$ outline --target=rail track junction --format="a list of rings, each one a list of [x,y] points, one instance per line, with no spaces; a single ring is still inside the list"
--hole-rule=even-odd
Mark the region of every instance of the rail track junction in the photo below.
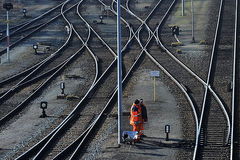
[[[136,159],[140,158],[159,159],[199,159],[234,160],[240,158],[239,131],[239,120],[240,116],[239,103],[239,67],[239,8],[238,0],[207,0],[194,2],[194,13],[192,0],[185,0],[185,13],[181,12],[182,0],[121,0],[121,7],[122,51],[123,61],[123,115],[124,129],[129,130],[128,119],[129,109],[135,97],[146,99],[146,103],[149,108],[149,116],[156,116],[153,120],[160,119],[159,123],[165,121],[161,107],[164,96],[168,95],[176,101],[173,119],[180,139],[176,139],[166,142],[163,136],[144,138],[142,145],[133,146],[125,144],[113,148],[116,139],[117,119],[117,29],[117,0],[53,0],[49,2],[45,0],[28,3],[14,0],[17,9],[13,9],[10,24],[10,62],[6,62],[7,42],[5,23],[0,23],[0,72],[0,139],[0,159],[16,159],[20,160],[33,159],[62,159]],[[161,73],[157,81],[166,87],[166,91],[153,102],[152,97],[152,80],[148,73],[153,70]],[[146,126],[146,133],[156,133],[158,124],[150,122]],[[40,104],[47,105],[45,118],[38,118],[42,113]],[[25,6],[30,10],[24,17],[17,12]],[[144,153],[133,157],[131,150]],[[0,20],[4,21],[4,10],[1,10]],[[163,156],[158,153],[163,148],[167,148]],[[139,86],[139,92],[134,90]],[[146,150],[151,150],[147,156]],[[178,32],[173,30],[178,27]]]

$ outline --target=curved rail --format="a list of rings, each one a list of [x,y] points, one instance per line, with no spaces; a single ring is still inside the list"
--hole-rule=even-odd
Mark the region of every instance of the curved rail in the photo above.
[[[57,51],[47,58],[36,68],[22,80],[19,82],[8,91],[2,96],[0,98],[1,99],[3,100],[4,99],[11,93],[15,92],[18,87],[19,89],[20,84],[21,84],[27,80],[28,80],[30,76],[31,76],[40,70],[43,65],[55,57],[63,48],[67,46],[72,35],[72,28],[70,28],[70,32],[69,36],[67,40],[64,44],[64,45],[60,47]],[[31,95],[17,106],[17,107],[2,118],[0,120],[0,125],[2,125],[10,119],[16,113],[20,110],[21,110],[25,103],[29,101],[42,87],[38,87],[38,89],[34,91]],[[45,84],[44,82],[44,85],[40,85],[43,86],[47,83],[48,79]]]
[[[210,86],[210,81],[212,70],[213,57],[215,56],[216,48],[217,39],[219,35],[219,28],[220,20],[222,16],[222,12],[223,0],[221,0],[220,7],[218,15],[218,20],[217,24],[216,29],[214,40],[212,54],[211,53],[211,58],[209,66],[208,77],[207,75],[207,80],[206,84],[208,87],[205,86],[204,100],[203,101],[202,110],[199,124],[198,133],[198,139],[200,139],[200,134],[202,126],[203,117],[205,112],[205,107],[207,96],[208,91],[211,87]],[[225,142],[227,145],[230,134],[230,122],[228,114],[224,106],[222,105],[220,105],[222,108],[226,117],[228,124],[228,136],[227,134]],[[198,145],[199,141],[198,141],[195,147],[194,152],[193,159],[195,160],[197,157]]]
[[[21,42],[30,36],[35,33],[39,30],[46,26],[47,25],[51,22],[55,20],[61,16],[63,15],[61,14],[58,15],[52,18],[45,23],[41,25],[34,30],[29,33],[23,37],[13,43],[9,46],[10,49],[14,47]],[[75,4],[71,6],[71,7],[64,11],[65,12],[67,12],[74,8],[79,3],[75,3]],[[0,56],[4,54],[6,52],[6,48],[1,51],[0,52]],[[67,0],[63,3],[69,2],[69,0]]]
[[[188,98],[188,99],[192,106],[193,106],[193,103],[191,103],[191,100],[187,93],[180,83],[171,76],[157,61],[145,50],[147,49],[143,49],[139,56],[138,57],[134,64],[129,71],[125,77],[123,81],[123,84],[126,79],[127,79],[129,74],[130,74],[140,58],[143,54],[145,51],[151,59],[152,60],[153,60],[155,64],[167,74],[177,85],[185,94]],[[71,160],[76,159],[81,148],[84,143],[85,139],[87,139],[87,136],[92,133],[93,128],[96,127],[97,121],[99,121],[101,117],[99,117],[103,115],[101,114],[105,112],[103,111],[99,116],[97,120],[93,122],[92,126],[90,126],[91,128],[90,130],[89,128],[85,131],[87,132],[85,136],[85,134],[81,136],[81,141],[79,145],[75,151],[74,150],[74,154],[70,157]],[[111,103],[113,97],[116,95],[117,89],[116,89],[111,99],[107,105],[106,104],[106,108],[110,102]],[[152,34],[151,37],[148,42],[149,43],[153,36]],[[59,156],[55,158],[57,159],[60,158],[60,154]],[[199,125],[196,125],[196,126],[197,127]],[[195,122],[197,123],[197,121]]]
[[[108,70],[115,63],[113,62],[98,80],[96,83],[94,80],[94,82],[86,94],[83,98],[75,108],[63,122],[56,128],[47,136],[42,140],[34,146],[29,150],[19,157],[18,159],[23,159],[27,157],[37,148],[42,145],[47,145],[49,141],[53,138],[54,138],[54,135],[65,125],[74,117],[74,115],[79,107],[85,100],[88,96],[93,90],[95,87],[105,74],[107,74]],[[75,32],[81,40],[82,41],[81,37],[79,36],[73,26],[74,33]],[[87,47],[87,43],[88,42],[84,42],[84,47]],[[97,60],[95,56],[94,55],[95,63]],[[95,79],[96,81],[97,74],[95,75]],[[90,34],[90,27],[89,29],[89,36]],[[87,41],[90,39],[88,37],[88,39]],[[113,60],[115,61],[117,59]],[[41,148],[44,149],[44,147]],[[40,154],[41,150],[39,153]],[[66,18],[65,20],[67,20]],[[93,54],[92,55],[93,57]],[[97,64],[96,65],[97,67]],[[36,157],[37,159],[37,156]]]
[[[238,148],[233,148],[235,147],[234,144],[235,136],[237,137],[240,135],[236,135],[234,125],[235,127],[235,107],[237,107],[236,104],[236,96],[235,98],[236,92],[236,70],[237,62],[236,64],[237,59],[238,47],[237,48],[238,42],[238,9],[238,0],[236,0],[235,19],[235,28],[234,39],[234,43],[233,64],[233,69],[232,86],[232,116],[231,133],[231,141],[230,156],[230,160],[237,159],[237,157],[235,157],[235,153],[237,149]]]
[[[145,51],[146,53],[146,49],[143,49],[140,55],[139,57],[138,55],[138,60]],[[69,117],[68,120],[72,119],[74,116],[75,115],[71,114],[67,117]],[[185,90],[184,89],[181,84],[179,84],[179,88],[180,86],[182,91],[183,89],[186,94],[187,94]],[[65,121],[61,123],[62,125],[62,126],[68,123],[66,122],[68,121]],[[52,136],[58,132],[53,133],[52,131],[51,134],[52,132],[51,136],[54,137]],[[49,139],[47,140],[46,138],[44,142],[49,141],[51,140]],[[116,58],[113,63],[112,63],[113,65],[116,61]],[[150,38],[148,43],[149,43],[152,38]],[[134,36],[135,35],[136,38],[136,33],[138,32],[135,32]],[[152,37],[155,35],[153,34],[150,36]],[[90,130],[88,130],[86,131],[90,133]],[[130,70],[127,75],[132,71]],[[60,128],[57,127],[56,130],[58,128],[60,131]],[[97,123],[95,120],[94,124]],[[93,85],[93,87],[91,89],[95,87]],[[39,157],[35,157],[36,159]],[[191,100],[190,97],[189,100]],[[96,84],[98,83],[97,81]],[[115,90],[115,92],[114,95],[116,92]]]
[[[204,85],[206,86],[207,84],[198,76],[186,66],[168,51],[163,45],[159,38],[159,36],[158,39],[159,43],[164,50],[176,61],[182,66],[196,78]],[[219,98],[216,94],[211,88],[212,87],[208,86],[209,89],[217,100],[217,101],[220,105],[224,113],[228,123],[228,135],[226,137],[226,141],[229,137],[230,131],[230,121],[228,115],[224,106]],[[196,129],[197,133],[196,131],[196,142],[198,142],[198,129]],[[197,116],[196,112],[194,112],[196,120],[198,119],[196,118]],[[195,111],[195,108],[193,108],[193,111]],[[163,23],[161,22],[160,22],[161,24]],[[157,26],[160,27],[160,26],[161,25]],[[132,11],[131,13],[133,14]],[[156,35],[158,36],[158,34]],[[197,124],[196,126],[198,126]]]
[[[46,12],[31,20],[27,22],[25,22],[16,26],[15,26],[11,28],[10,27],[10,31],[12,29],[19,28],[15,30],[16,31],[11,32],[10,36],[11,36],[25,28],[26,26],[30,25],[34,22],[40,19],[41,18],[42,18],[47,15],[54,11],[63,5],[65,2],[62,3],[52,8]],[[0,42],[8,37],[5,37],[7,36],[0,38]],[[2,33],[6,31],[4,29],[3,31],[0,31],[1,32],[3,32]]]
[[[176,2],[175,0],[174,0],[168,10],[165,14],[160,22],[159,22],[157,27],[151,36],[149,40],[144,47],[141,46],[143,50],[152,61],[163,71],[166,75],[170,77],[173,81],[180,89],[185,95],[188,101],[189,102],[194,114],[195,120],[195,125],[197,131],[198,123],[198,117],[193,103],[190,97],[183,86],[168,72],[165,68],[161,65],[157,61],[146,49],[148,45],[152,38],[159,29],[158,29],[162,24],[165,20],[171,9],[173,7]],[[197,137],[197,134],[196,135]]]

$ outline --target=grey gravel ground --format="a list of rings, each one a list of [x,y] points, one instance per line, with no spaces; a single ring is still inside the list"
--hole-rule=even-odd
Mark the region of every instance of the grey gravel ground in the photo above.
[[[159,79],[157,80],[159,95],[159,101],[153,102],[152,97],[152,80],[148,75],[150,68],[146,68],[135,73],[133,79],[124,91],[124,111],[127,112],[132,102],[136,98],[143,98],[149,110],[149,117],[151,117],[152,121],[146,124],[146,130],[145,132],[148,137],[144,138],[143,142],[134,146],[128,145],[122,145],[119,149],[117,142],[117,121],[113,118],[109,118],[106,120],[109,125],[104,127],[103,131],[96,136],[102,137],[92,142],[82,158],[85,159],[159,159],[192,159],[193,146],[192,145],[195,133],[185,130],[190,127],[191,131],[195,129],[191,107],[187,108],[183,102],[187,100],[181,96],[180,93],[167,78]],[[205,55],[202,55],[209,49],[208,46],[203,45],[199,45],[200,40],[204,40],[208,41],[208,36],[204,34],[207,29],[208,18],[206,18],[209,12],[208,5],[209,7],[213,0],[206,0],[204,1],[196,1],[195,5],[196,7],[195,24],[196,28],[195,37],[196,43],[191,43],[191,22],[190,1],[186,1],[185,16],[181,18],[181,5],[179,2],[174,10],[173,14],[168,21],[169,24],[176,24],[180,26],[181,31],[179,38],[184,44],[181,48],[184,54],[180,55],[185,62],[196,61],[202,60]],[[165,136],[163,130],[166,123],[170,123],[173,129],[171,135],[173,139],[169,142],[164,141]],[[130,130],[132,129],[126,116],[124,122],[124,130]],[[193,66],[194,69],[200,70],[202,66]],[[144,75],[140,79],[137,75]],[[116,114],[116,105],[114,111]],[[186,141],[187,145],[181,145],[185,143]],[[197,64],[192,62],[191,64]],[[185,129],[182,128],[184,125]]]
[[[183,152],[181,148],[177,147],[180,142],[184,139],[182,127],[185,122],[180,119],[181,107],[177,101],[175,94],[171,89],[171,86],[164,82],[163,79],[157,79],[157,102],[152,101],[153,94],[152,96],[153,89],[152,80],[149,76],[149,71],[158,69],[153,67],[147,67],[139,70],[134,74],[135,76],[124,91],[124,110],[127,111],[135,98],[142,98],[144,99],[149,111],[149,121],[146,125],[146,130],[145,132],[148,137],[144,139],[143,143],[140,143],[135,146],[123,145],[119,148],[117,148],[116,119],[111,117],[106,120],[106,125],[100,129],[101,134],[97,135],[96,140],[91,143],[87,153],[81,158],[88,159],[137,159],[141,158],[154,159],[178,159],[178,153]],[[25,139],[12,139],[12,141],[8,141],[5,143],[14,144],[17,146],[13,149],[6,147],[4,151],[8,150],[15,151],[22,147],[23,144],[26,144],[38,135],[53,122],[55,118],[59,116],[66,106],[64,106],[62,100],[54,100],[59,90],[58,87],[60,79],[57,81],[48,88],[51,92],[46,93],[46,95],[36,100],[36,103],[31,104],[33,108],[26,112],[32,112],[31,117],[38,117],[40,111],[37,105],[40,99],[52,99],[51,105],[59,108],[53,108],[49,110],[49,114],[53,116],[45,120],[39,119],[31,120],[31,118],[22,120],[20,124],[27,121],[25,124],[28,130],[14,133],[17,134],[25,134],[27,138]],[[206,47],[190,43],[191,38],[190,21],[189,22],[190,11],[189,6],[186,6],[186,15],[179,21],[180,7],[171,20],[173,24],[180,24],[184,29],[179,38],[185,44],[182,48],[186,54],[184,56],[190,60],[199,55]],[[205,39],[203,32],[207,19],[204,19],[204,14],[199,14],[196,18],[199,28],[197,28],[196,39],[197,41]],[[165,134],[163,130],[165,124],[171,124],[172,131],[170,136],[172,141],[168,142],[164,141]],[[202,13],[201,8],[208,9],[206,7],[211,0],[205,0],[205,2],[197,1],[196,5],[204,5],[195,10]],[[129,130],[132,128],[127,124],[129,123],[127,117],[124,117],[124,130]],[[21,137],[20,135],[10,135],[7,129],[2,136],[10,137]],[[19,121],[14,123],[19,127],[20,118]],[[141,74],[143,74],[141,78],[136,77]],[[82,79],[79,83],[84,83]],[[15,128],[13,125],[8,127]],[[113,112],[116,113],[116,107]],[[198,48],[198,52],[196,52],[196,48]],[[73,68],[74,73],[77,72]],[[147,61],[151,64],[148,59]]]

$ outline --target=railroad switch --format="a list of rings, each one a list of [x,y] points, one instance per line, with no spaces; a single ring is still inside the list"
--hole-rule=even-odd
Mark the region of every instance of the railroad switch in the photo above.
[[[45,110],[46,108],[47,110],[47,105],[49,104],[45,101],[41,101],[40,106],[40,107],[42,110],[42,116],[41,114],[40,118],[43,118],[47,117]]]

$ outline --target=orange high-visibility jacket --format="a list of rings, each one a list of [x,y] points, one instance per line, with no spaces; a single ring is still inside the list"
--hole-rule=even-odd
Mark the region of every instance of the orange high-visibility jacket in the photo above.
[[[130,120],[130,124],[133,125],[140,124],[142,122],[141,107],[139,105],[133,104],[131,108],[131,112],[130,110],[131,115]]]

